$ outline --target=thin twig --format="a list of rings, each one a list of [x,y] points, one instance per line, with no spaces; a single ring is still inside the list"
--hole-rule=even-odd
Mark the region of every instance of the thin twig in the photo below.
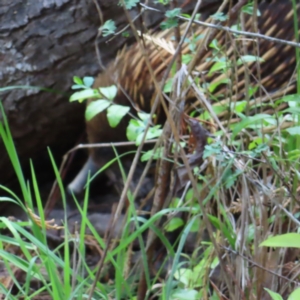
[[[300,43],[285,40],[271,37],[266,35],[244,31],[238,30],[233,29],[225,26],[213,24],[197,20],[193,20],[193,23],[203,26],[223,31],[228,32],[239,35],[242,35],[254,38],[258,38],[262,39],[281,44],[292,46],[298,48],[300,48]],[[140,3],[141,6],[148,10],[150,10],[158,12],[163,13],[163,12],[155,8],[148,6],[144,4]],[[182,20],[188,21],[191,19],[181,16],[177,16],[178,18]]]

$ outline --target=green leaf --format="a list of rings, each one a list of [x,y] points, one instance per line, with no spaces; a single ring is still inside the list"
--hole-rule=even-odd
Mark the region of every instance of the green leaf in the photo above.
[[[299,287],[296,289],[289,295],[288,300],[299,300],[300,298],[300,289]]]
[[[288,157],[289,161],[297,161],[300,157],[300,149],[295,149],[288,152]]]
[[[178,16],[181,12],[181,9],[179,8],[174,8],[176,9],[166,11],[165,15],[166,15],[167,18],[174,18]]]
[[[240,102],[231,103],[231,108],[235,110],[233,111],[240,113],[244,111],[247,105],[247,101],[238,101]]]
[[[74,76],[73,79],[74,83],[76,83],[78,85],[83,85],[83,82],[80,77],[76,76]]]
[[[286,131],[291,135],[300,135],[300,126],[294,126],[296,127],[287,128]]]
[[[291,102],[289,101],[296,102],[300,102],[300,94],[290,94],[292,95],[287,95],[285,96],[281,99],[277,101],[275,101],[280,103],[283,102]]]
[[[218,155],[222,153],[222,145],[220,141],[217,141],[213,143],[208,145],[205,145],[205,147],[203,155],[203,159],[214,155]]]
[[[158,0],[158,2],[164,5],[165,5],[169,4],[170,0]]]
[[[163,89],[164,93],[170,93],[172,90],[173,78],[169,78],[166,82]]]
[[[184,223],[182,219],[178,217],[175,217],[171,219],[164,227],[166,231],[171,232],[175,230],[184,225]]]
[[[199,232],[200,224],[200,219],[198,218],[199,219],[195,219],[195,220],[191,227],[190,231],[193,232]]]
[[[178,20],[173,18],[169,18],[171,19],[167,19],[166,21],[162,22],[160,26],[162,30],[170,29],[178,26]]]
[[[226,14],[225,16],[223,12],[218,12],[216,13],[212,15],[211,14],[212,19],[217,20],[222,22],[223,21],[227,20],[228,18],[228,17]]]
[[[217,228],[216,229],[220,230],[228,240],[233,249],[236,241],[236,236],[234,231],[230,223],[228,222],[224,223],[220,221],[221,220],[216,217],[211,215],[208,215],[208,217],[213,226]]]
[[[117,95],[117,91],[118,91],[116,86],[114,85],[107,87],[100,87],[99,90],[100,92],[105,98],[109,100],[113,100],[116,96]]]
[[[237,65],[241,65],[245,63],[251,63],[256,61],[263,62],[265,61],[263,59],[256,56],[250,55],[243,55],[245,56],[241,56],[237,61]]]
[[[71,89],[76,90],[80,89],[84,89],[87,87],[84,85],[79,85],[75,84],[77,85],[73,85],[72,84]]]
[[[103,24],[104,25],[100,27],[99,30],[102,31],[102,35],[105,37],[111,34],[114,34],[116,30],[116,26],[114,21],[112,20],[108,20]]]
[[[138,116],[143,122],[145,124],[149,121],[150,117],[150,114],[148,113],[142,112],[138,112]]]
[[[216,63],[211,67],[211,68],[209,72],[209,74],[210,76],[213,72],[221,70],[224,70],[229,67],[229,63],[226,61],[220,61]]]
[[[83,78],[83,82],[85,86],[90,88],[90,86],[91,88],[94,82],[94,78],[89,76],[87,76]]]
[[[258,88],[258,86],[252,86],[254,87],[250,86],[249,85],[248,92],[249,97],[251,97],[257,92]]]
[[[155,152],[154,149],[152,149],[144,153],[141,157],[141,161],[143,162],[148,161],[151,157],[154,161],[155,160],[162,158],[164,148],[162,147],[158,147]]]
[[[193,57],[193,55],[189,54],[185,54],[183,55],[182,56],[182,63],[187,65],[188,64],[190,63]]]
[[[144,126],[143,122],[139,120],[132,119],[129,121],[129,125],[127,127],[126,131],[126,135],[129,141],[136,141],[138,134],[143,131]]]
[[[140,0],[124,0],[124,2],[126,9],[130,10],[131,9],[134,7],[136,7]]]
[[[196,300],[200,299],[196,290],[188,289],[177,289],[172,293],[171,298],[170,300]],[[188,271],[190,271],[189,269]]]
[[[247,14],[252,15],[254,14],[254,10],[253,3],[254,2],[249,3],[242,7],[242,12],[246,13]],[[258,17],[262,15],[261,14],[259,10],[257,8],[256,14]]]
[[[160,129],[161,125],[157,125],[153,127],[151,127],[149,128],[146,135],[145,140],[147,140],[155,138],[161,135],[162,133],[162,129]],[[143,136],[144,134],[144,130],[140,133],[139,133],[136,139],[136,145],[138,146],[142,141]]]
[[[122,31],[122,37],[128,38],[129,36],[130,38],[130,33],[128,31],[124,31],[123,33]]]
[[[220,50],[220,48],[218,44],[218,41],[216,39],[212,39],[214,40],[210,43],[209,47],[210,47],[216,50]]]
[[[155,138],[161,136],[163,131],[161,128],[161,125],[155,125],[157,126],[150,127],[148,131],[146,136],[146,140]]]
[[[261,137],[257,137],[259,138],[254,139],[249,145],[248,149],[251,150],[255,148],[263,143],[263,139]]]
[[[87,121],[91,120],[94,116],[103,111],[112,103],[107,100],[101,99],[102,100],[97,100],[90,103],[89,104],[86,109],[85,113],[85,117]]]
[[[233,130],[232,135],[232,139],[234,139],[237,134],[242,130],[251,126],[249,125],[254,125],[256,126],[267,119],[267,118],[271,118],[273,117],[267,114],[257,114],[257,115],[250,117],[246,117],[242,119],[240,123],[235,124],[232,126]],[[239,114],[240,117],[243,117],[241,116],[243,115]]]
[[[263,288],[266,290],[273,300],[283,300],[283,299],[280,294],[276,293],[272,291],[267,288]],[[299,299],[298,297],[297,299]]]
[[[216,82],[210,83],[208,88],[209,92],[213,93],[218,86],[222,84],[227,84],[231,82],[229,78],[225,78]]]
[[[76,92],[73,94],[71,96],[69,100],[70,102],[77,101],[82,102],[87,99],[92,98],[99,97],[97,90],[92,89],[88,88],[78,92]]]
[[[300,234],[296,233],[289,233],[280,235],[270,237],[266,240],[260,244],[260,246],[273,247],[285,247],[300,248]]]
[[[112,104],[107,110],[107,115],[108,121],[111,127],[114,128],[118,125],[124,116],[129,112],[130,108],[131,107],[119,105]]]

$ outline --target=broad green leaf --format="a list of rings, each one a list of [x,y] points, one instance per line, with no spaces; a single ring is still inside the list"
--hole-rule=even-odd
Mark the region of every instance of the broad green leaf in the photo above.
[[[91,120],[94,116],[103,111],[110,105],[111,105],[111,102],[107,100],[102,99],[100,100],[92,101],[87,107],[85,113],[85,117],[87,121]]]
[[[244,111],[247,105],[247,101],[243,100],[245,101],[241,101],[237,102],[231,104],[232,109],[234,109],[234,111],[240,113]]]
[[[72,84],[71,89],[75,90],[78,89],[76,90],[81,89],[85,89],[86,88],[85,85],[79,85],[75,84],[77,85],[73,85]]]
[[[182,55],[182,63],[188,65],[191,61],[193,57],[193,55],[189,54],[186,54]]]
[[[157,125],[153,127],[150,127],[148,131],[146,136],[146,140],[151,139],[158,137],[162,134],[163,130],[161,129],[161,125]]]
[[[296,115],[294,114],[300,114],[300,108],[298,103],[294,102],[293,103],[289,108],[288,108],[284,110],[280,111],[280,113],[290,113],[294,115],[292,116],[290,117],[293,117]],[[292,102],[289,102],[289,106],[290,104]],[[287,117],[286,115],[285,117]]]
[[[163,149],[163,147],[159,147],[159,149],[158,147],[154,153],[154,149],[152,149],[148,151],[141,156],[141,161],[143,162],[148,161],[151,157],[154,160],[160,159],[162,156],[164,147]]]
[[[97,90],[92,89],[88,88],[81,91],[76,92],[72,94],[69,100],[70,102],[77,101],[81,102],[87,99],[92,98],[99,97]]]
[[[119,105],[112,104],[107,110],[107,115],[108,121],[111,127],[114,128],[118,125],[124,116],[129,112],[130,108],[131,107]]]
[[[225,224],[222,222],[217,218],[211,215],[208,215],[208,217],[213,226],[221,231],[228,240],[231,246],[234,248],[236,237],[235,233],[230,223]]]
[[[299,159],[300,157],[300,149],[293,149],[295,150],[288,151],[288,159],[291,161],[295,161]]]
[[[149,128],[146,135],[145,140],[147,140],[155,138],[161,135],[163,130],[161,128],[160,130],[160,125],[155,125],[157,126],[151,127]],[[144,129],[143,132],[142,132],[137,136],[136,141],[136,145],[138,146],[142,141],[142,140],[144,133]]]
[[[94,82],[94,78],[89,76],[87,76],[83,78],[83,82],[86,87],[92,87],[92,86]]]
[[[215,142],[207,145],[205,145],[203,156],[204,159],[211,156],[216,155],[216,156],[222,153],[222,144],[218,141]]]
[[[262,144],[263,140],[261,137],[257,137],[259,138],[254,139],[249,145],[248,149],[251,150],[257,147],[257,146]]]
[[[271,118],[271,116],[266,114],[257,114],[257,115],[250,117],[246,117],[238,123],[233,125],[232,128],[233,128],[232,139],[234,139],[237,134],[242,130],[251,126],[249,125],[260,125],[260,122],[264,121],[268,118]],[[241,117],[241,114],[238,115]]]
[[[178,20],[174,18],[170,18],[166,20],[167,21],[162,22],[160,26],[162,30],[170,29],[175,27],[178,26]]]
[[[298,102],[300,102],[300,94],[290,94],[292,95],[287,95],[285,96],[281,99],[275,102],[291,102],[289,101],[295,102],[293,101]]]
[[[266,290],[273,300],[283,300],[283,299],[280,294],[276,293],[272,291],[267,288],[263,288]]]
[[[225,16],[223,12],[218,12],[212,15],[211,16],[212,19],[217,20],[222,22],[228,19],[228,17],[226,14]]]
[[[300,234],[296,233],[286,233],[288,234],[277,235],[269,238],[260,244],[260,246],[273,247],[287,247],[300,248]]]
[[[172,90],[173,78],[169,78],[166,82],[163,89],[164,93],[170,93]]]
[[[288,300],[299,300],[300,298],[300,289],[299,287],[296,289],[289,295]]]
[[[100,87],[99,90],[101,94],[109,100],[113,100],[116,96],[117,95],[117,91],[118,91],[116,86],[114,85],[107,87]]]
[[[98,29],[102,31],[102,35],[105,37],[111,34],[114,34],[116,30],[116,26],[114,21],[112,20],[107,20],[104,24],[100,29]]]
[[[217,115],[223,112],[228,110],[228,109],[227,105],[219,105],[217,104],[212,106],[213,110]],[[207,120],[211,118],[211,114],[207,111],[205,111],[200,115],[199,119],[203,120]]]
[[[182,219],[178,217],[175,217],[171,219],[170,222],[167,223],[164,228],[165,228],[166,231],[171,232],[175,230],[184,225],[184,223]]]
[[[188,289],[177,289],[179,290],[175,290],[171,296],[171,299],[169,300],[197,300],[199,299],[198,292],[196,290]]]
[[[216,39],[212,39],[214,40],[210,43],[209,47],[214,48],[212,49],[220,50],[219,46],[218,45],[218,41]]]
[[[286,131],[291,135],[300,135],[300,126],[294,126],[296,127],[287,128]]]
[[[257,61],[261,62],[265,62],[264,61],[263,59],[256,56],[250,55],[243,55],[245,56],[241,56],[237,61],[237,64],[240,65],[242,65],[244,63],[249,63]]]
[[[225,61],[220,61],[216,63],[211,67],[211,68],[209,72],[209,75],[216,71],[223,70],[224,70],[229,67],[229,63]]]
[[[242,7],[242,12],[246,13],[250,15],[253,15],[254,14],[254,10],[253,3],[254,2],[249,3]],[[258,17],[262,15],[261,14],[259,10],[257,8],[256,13],[256,14]]]
[[[193,232],[199,232],[200,224],[200,219],[198,218],[199,219],[195,219],[195,220],[191,227],[190,231]]]
[[[247,92],[248,92],[249,97],[252,97],[257,91],[258,90],[258,86],[250,86]]]
[[[76,76],[74,76],[73,79],[74,83],[76,83],[78,85],[83,85],[83,82],[80,77]]]
[[[176,9],[166,11],[165,15],[166,15],[167,18],[173,18],[177,17],[180,13],[181,12],[181,8],[174,8]]]
[[[137,137],[144,129],[144,124],[142,121],[134,119],[132,119],[129,121],[129,125],[127,126],[126,133],[127,139],[130,141],[136,141]]]
[[[133,8],[134,7],[136,7],[139,2],[139,0],[124,0],[125,8],[129,10]]]
[[[192,282],[194,278],[194,272],[192,270],[185,268],[180,268],[179,270],[174,273],[174,275],[175,279],[176,279],[182,283],[186,286],[188,286],[190,282]]]
[[[150,114],[148,113],[142,112],[138,112],[138,117],[142,120],[144,124],[149,121],[150,117]]]
[[[231,82],[229,78],[225,78],[223,79],[213,83],[209,84],[208,88],[209,92],[213,93],[218,86],[222,84],[229,84]]]
[[[281,119],[277,120],[274,115],[269,116],[271,117],[265,119],[265,121],[268,125],[269,124],[276,126],[278,124],[278,120],[280,122],[280,120]]]

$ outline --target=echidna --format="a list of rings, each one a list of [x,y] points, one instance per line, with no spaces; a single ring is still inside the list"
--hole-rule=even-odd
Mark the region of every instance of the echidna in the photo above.
[[[259,39],[218,31],[214,38],[214,48],[208,45],[203,47],[192,77],[198,77],[201,86],[208,99],[214,99],[215,105],[224,105],[228,108],[230,103],[246,98],[248,86],[259,87],[255,94],[255,99],[250,104],[250,108],[261,109],[263,103],[267,103],[272,99],[280,97],[295,90],[295,80],[293,76],[295,69],[295,48],[285,44],[272,42],[265,39]],[[105,72],[100,74],[95,81],[94,87],[104,87],[116,84],[124,89],[119,88],[115,103],[126,105],[132,103],[141,110],[149,112],[156,94],[152,78],[141,50],[140,46],[136,44],[119,52],[114,62],[109,65]],[[289,1],[280,0],[269,4],[265,2],[260,3],[258,8],[261,15],[256,18],[246,14],[238,19],[228,21],[229,26],[249,32],[255,32],[256,19],[259,34],[290,41],[295,40],[293,13],[292,6]],[[171,60],[175,48],[174,39],[174,32],[171,28],[153,36],[144,36],[144,43],[148,58],[158,83]],[[86,124],[89,143],[125,141],[126,137],[125,131],[129,120],[124,118],[117,128],[111,128],[108,123],[105,112],[99,114]],[[107,157],[103,151],[98,149],[90,149],[89,159],[81,171],[69,186],[70,191],[77,192],[82,190],[86,180],[88,169],[93,173],[107,161]],[[182,54],[185,59],[200,54],[192,51],[203,42],[205,35],[211,29],[195,24],[191,27],[187,40],[182,49]],[[216,62],[217,58],[219,62],[229,63],[226,72],[217,71],[212,74],[207,73]],[[244,56],[246,62],[250,55],[255,56],[259,55],[262,59],[258,66],[258,62],[245,63],[239,59]],[[195,101],[192,108],[187,105],[186,110],[188,112],[201,107],[201,103]],[[158,121],[162,122],[165,118],[162,112],[158,112]],[[182,34],[188,24],[182,24],[180,28]],[[206,22],[211,23],[213,18],[209,18]],[[300,11],[298,6],[298,16],[300,16]],[[249,79],[244,75],[250,74]],[[248,68],[248,72],[244,71]]]

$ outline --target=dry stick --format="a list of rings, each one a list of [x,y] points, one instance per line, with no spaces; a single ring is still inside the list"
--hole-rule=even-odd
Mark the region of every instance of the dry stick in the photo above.
[[[182,149],[179,149],[183,152],[180,153],[183,153],[182,157],[185,165],[188,171],[188,174],[190,178],[193,185],[193,188],[196,194],[197,194],[197,187],[192,175],[191,169],[188,163],[186,158]],[[210,236],[213,238],[212,230],[206,214],[205,214],[204,218],[207,224],[208,224]],[[233,294],[227,278],[225,275],[226,284],[228,285],[228,289],[230,290],[230,294]],[[225,272],[225,268],[221,263],[222,271],[224,274]],[[215,248],[218,249],[217,244],[213,241]],[[142,294],[139,294],[140,297],[137,299],[145,299],[143,298],[142,298]],[[204,211],[203,205],[201,203],[202,209]],[[157,195],[159,195],[159,193],[157,190]],[[218,256],[220,256],[219,252],[218,250]],[[150,244],[147,244],[147,248],[149,245]],[[235,6],[234,9],[236,8]],[[149,243],[149,240],[148,241]]]
[[[265,271],[271,274],[280,278],[288,281],[291,283],[297,284],[298,286],[299,282],[297,281],[291,280],[291,279],[287,277],[277,273],[276,272],[269,269],[259,264],[245,256],[236,251],[235,251],[230,248],[223,246],[221,246],[223,249],[238,256],[239,256],[245,260],[246,260],[252,264],[252,265]]]
[[[184,154],[183,149],[179,149],[183,152],[182,158],[187,169],[189,177],[191,180],[195,194],[197,194],[197,186],[193,178],[192,172],[187,160]],[[141,300],[145,299],[144,296],[146,295],[145,288],[145,275],[143,272],[143,276],[139,286],[138,299]],[[213,243],[216,249],[219,249],[218,246],[213,238],[213,236],[212,229],[207,216],[204,211],[204,208],[201,202],[200,205],[204,214],[204,219],[206,223],[207,225],[208,223],[208,229],[209,233],[213,240]],[[228,287],[230,294],[233,295],[228,279],[225,275],[225,280]],[[152,242],[149,238],[149,236],[148,235],[147,248],[149,248]],[[226,274],[225,266],[221,263],[221,268],[223,273]],[[161,191],[157,190],[156,195],[159,200],[160,197],[160,192]],[[173,63],[177,57],[173,57],[173,61],[172,64],[170,62],[169,68]],[[193,17],[188,21],[192,24]],[[236,6],[232,9],[233,13],[236,8]],[[219,257],[220,255],[220,251],[217,251],[218,255]],[[201,1],[198,1],[197,4],[201,3]],[[154,205],[155,207],[155,202],[156,198],[154,200]],[[162,169],[162,174],[164,174],[163,170]],[[195,12],[198,8],[195,8]],[[154,236],[153,232],[151,236]],[[165,77],[168,73],[166,72]],[[183,41],[185,39],[182,39],[182,43]],[[142,290],[139,289],[141,288]]]
[[[267,255],[267,248],[259,248],[258,239],[254,239],[255,250],[256,256],[256,260],[262,264],[266,263]],[[256,286],[258,298],[259,299],[261,298],[263,291],[264,272],[260,270],[256,274]],[[264,206],[260,204],[261,215],[263,216],[262,219],[264,231],[261,235],[265,235],[268,227],[267,216],[267,212]],[[253,26],[253,31],[258,32],[258,24],[257,17],[258,5],[257,1],[254,1],[254,5],[253,18],[254,19]],[[261,64],[257,59],[256,63],[257,76],[258,82],[261,83]],[[256,37],[256,47],[254,47],[256,56],[260,58],[260,44],[258,43],[259,39]],[[266,186],[267,172],[266,166],[264,163],[262,166],[263,170],[263,175],[264,183]],[[259,84],[259,98],[261,102],[262,96],[262,92],[266,90],[263,88],[262,84]],[[266,200],[266,196],[264,194],[264,200]],[[264,132],[262,132],[263,137],[264,139]],[[260,106],[260,110],[262,110],[262,106]],[[256,99],[253,101],[257,101]]]
[[[212,240],[212,242],[216,250],[218,256],[220,260],[222,273],[225,275],[224,277],[231,296],[232,297],[234,296],[231,285],[229,283],[228,279],[226,275],[226,269],[223,263],[221,258],[219,246],[217,245],[215,240],[213,237],[211,226],[206,213],[204,209],[203,205],[200,201],[199,203],[200,207],[203,213],[203,218],[205,222],[208,226],[208,231],[210,236]],[[211,114],[222,130],[226,133],[225,129],[221,124],[215,113],[213,111],[211,106],[206,99],[204,95],[198,88],[192,80],[193,84],[192,85],[194,89],[198,92],[198,94],[205,105]],[[231,10],[229,15],[232,16],[236,13],[237,9],[237,7],[239,7],[243,5],[245,1],[241,1]],[[192,63],[191,62],[192,67],[189,68],[190,72],[193,69],[193,63],[196,64],[197,60],[196,58]],[[200,50],[200,55],[197,56],[199,57],[203,56],[201,54],[203,51],[203,47],[201,52]],[[210,40],[213,38],[211,35]]]
[[[180,52],[181,46],[183,45],[185,38],[192,23],[193,18],[194,19],[202,1],[198,0],[191,18],[189,21],[185,31],[181,40],[165,72],[160,85],[161,89],[163,87],[173,64],[175,62],[176,58]],[[138,300],[144,300],[147,292],[145,271],[143,271],[138,290]],[[176,131],[175,127],[174,122],[171,118],[166,108],[166,104],[163,98],[161,102],[165,110],[169,123],[173,129],[173,132],[177,141],[179,141],[178,133]],[[156,214],[155,208],[157,203],[159,207],[159,204],[161,199],[161,195],[163,195],[163,191],[161,191],[161,186],[159,186],[155,194],[153,206],[151,213],[152,216],[155,212]],[[148,235],[147,242],[147,256],[148,264],[151,263],[151,251],[149,251],[154,239],[154,234],[150,231]],[[160,176],[164,179],[165,173],[163,169],[162,170],[163,160],[160,165],[160,170],[157,181],[158,183]],[[156,109],[160,95],[157,95],[152,108],[151,113],[153,113]],[[192,173],[190,169],[190,177],[192,180]],[[184,149],[180,149],[183,154],[184,157]],[[186,164],[189,169],[191,168]]]

